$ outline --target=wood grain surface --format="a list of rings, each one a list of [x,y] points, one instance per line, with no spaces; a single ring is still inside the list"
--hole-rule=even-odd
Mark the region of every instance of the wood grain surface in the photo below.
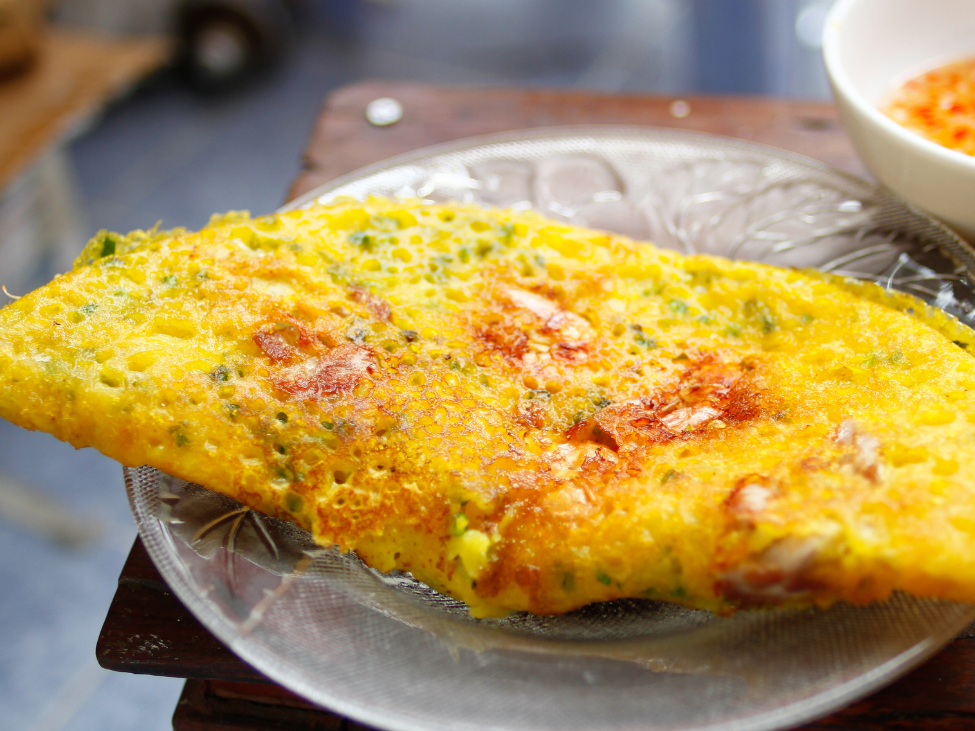
[[[119,578],[118,587],[96,645],[96,659],[106,669],[133,673],[185,678],[243,680],[267,683],[266,679],[232,653],[195,619],[169,589],[150,559],[141,541],[136,539]]]
[[[422,147],[470,136],[518,129],[571,124],[622,124],[682,128],[748,139],[801,153],[854,173],[864,172],[830,104],[743,98],[688,98],[690,113],[680,118],[672,113],[675,97],[609,96],[581,92],[454,88],[366,81],[340,90],[328,98],[305,153],[304,169],[291,188],[289,199],[367,164]],[[96,649],[101,666],[114,670],[189,678],[173,719],[176,731],[283,729],[357,731],[365,727],[314,707],[268,681],[220,645],[173,597],[137,540],[120,578],[118,589]],[[808,731],[958,731],[975,728],[975,628],[974,624],[932,659],[886,688],[842,710],[802,727]],[[378,97],[394,97],[404,105],[404,118],[396,124],[381,128],[371,126],[364,117],[366,104]]]
[[[757,98],[662,97],[595,94],[575,91],[457,88],[383,82],[365,82],[338,90],[328,98],[304,157],[304,171],[292,186],[288,200],[365,165],[420,148],[463,138],[522,129],[568,125],[609,124],[675,128],[734,137],[781,148],[805,155],[861,176],[867,175],[840,123],[834,105],[818,102],[796,102]],[[365,108],[372,99],[392,96],[404,106],[403,120],[387,127],[375,127],[366,121]],[[686,104],[687,115],[680,118],[682,104]]]

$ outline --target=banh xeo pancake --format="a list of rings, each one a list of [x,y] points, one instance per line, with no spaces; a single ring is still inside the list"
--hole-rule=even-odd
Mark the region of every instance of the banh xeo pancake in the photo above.
[[[98,234],[71,272],[0,310],[0,415],[24,427],[46,431],[77,446],[92,446],[128,466],[146,464],[226,494],[253,508],[300,524],[320,543],[353,551],[378,570],[400,569],[469,604],[475,616],[565,612],[594,601],[631,597],[663,599],[726,613],[742,606],[872,601],[898,591],[975,602],[975,365],[972,330],[912,297],[829,275],[668,251],[526,213],[370,198],[253,219],[242,213],[218,218],[200,232]]]

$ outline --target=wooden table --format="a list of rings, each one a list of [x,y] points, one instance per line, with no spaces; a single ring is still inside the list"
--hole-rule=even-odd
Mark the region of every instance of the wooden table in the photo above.
[[[524,128],[572,124],[607,123],[683,128],[740,137],[806,154],[857,174],[864,172],[830,104],[737,98],[690,98],[675,106],[673,97],[603,96],[582,92],[464,89],[366,81],[340,90],[328,99],[306,151],[303,171],[292,186],[289,199],[371,162],[428,145],[474,135]],[[111,670],[189,678],[173,719],[176,731],[267,729],[349,729],[358,725],[314,707],[267,680],[228,651],[190,615],[168,589],[137,540],[123,571],[96,650],[99,664]],[[803,728],[821,730],[865,731],[926,729],[940,731],[975,729],[975,628],[973,624],[934,658],[884,690]],[[370,127],[363,114],[368,102],[381,96],[399,99],[405,111],[402,121],[388,127]]]

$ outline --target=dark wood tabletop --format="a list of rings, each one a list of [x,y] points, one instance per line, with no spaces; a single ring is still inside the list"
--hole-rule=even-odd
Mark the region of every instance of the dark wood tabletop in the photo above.
[[[831,104],[750,98],[694,98],[606,95],[576,91],[458,88],[385,82],[363,82],[338,90],[327,99],[305,153],[302,170],[292,186],[288,200],[365,165],[421,147],[467,137],[519,129],[578,124],[619,124],[688,129],[746,139],[804,154],[855,174],[865,174]],[[176,731],[238,731],[262,729],[356,729],[358,724],[315,707],[269,681],[230,652],[192,617],[164,583],[138,540],[125,565],[95,651],[100,665],[111,670],[188,678],[172,722]],[[975,728],[975,628],[973,624],[932,659],[886,688],[842,710],[801,728],[820,731],[950,731]],[[405,110],[401,121],[386,127],[370,126],[364,114],[368,102],[383,97],[397,98]]]

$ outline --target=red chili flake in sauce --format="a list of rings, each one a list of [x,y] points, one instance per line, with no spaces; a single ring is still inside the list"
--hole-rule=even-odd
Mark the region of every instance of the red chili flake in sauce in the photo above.
[[[975,58],[946,65],[923,74],[908,81],[893,92],[883,110],[894,121],[936,143],[962,153],[975,156],[975,75]]]

